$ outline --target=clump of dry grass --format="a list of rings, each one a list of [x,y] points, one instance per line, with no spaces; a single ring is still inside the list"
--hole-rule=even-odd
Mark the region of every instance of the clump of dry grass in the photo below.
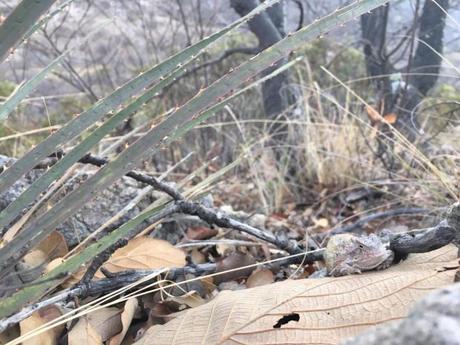
[[[297,89],[301,91],[298,103],[286,112],[290,114],[274,120],[238,120],[236,116],[232,117],[233,123],[241,135],[240,141],[236,140],[240,150],[246,154],[246,167],[261,203],[266,210],[279,210],[284,208],[287,202],[305,202],[309,195],[325,190],[332,193],[359,185],[372,185],[372,181],[390,179],[403,186],[397,194],[389,195],[393,202],[436,208],[458,199],[459,191],[457,182],[460,169],[460,155],[455,146],[455,139],[450,146],[448,140],[457,129],[453,127],[442,135],[443,144],[439,146],[439,141],[432,141],[426,149],[421,149],[410,142],[394,128],[386,124],[372,125],[365,110],[367,102],[358,95],[368,93],[365,88],[353,90],[344,84],[342,90],[334,94],[329,90],[309,81],[297,84]],[[275,122],[284,125],[285,142],[275,148],[270,145],[270,126]],[[377,154],[378,145],[387,145],[384,158]],[[393,169],[389,170],[385,160],[393,161]],[[419,115],[424,117],[423,108]]]

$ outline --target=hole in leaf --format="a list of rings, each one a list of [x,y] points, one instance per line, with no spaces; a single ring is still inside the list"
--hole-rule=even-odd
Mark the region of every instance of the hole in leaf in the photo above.
[[[286,324],[292,321],[298,322],[300,318],[299,314],[297,313],[293,313],[286,315],[279,319],[277,323],[272,327],[275,328],[281,328],[281,326]]]

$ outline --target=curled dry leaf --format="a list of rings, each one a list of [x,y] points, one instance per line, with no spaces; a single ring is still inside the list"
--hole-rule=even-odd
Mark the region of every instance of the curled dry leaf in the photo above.
[[[34,313],[26,319],[20,322],[20,330],[21,336],[23,336],[30,332],[61,316],[62,314],[58,307],[51,305],[40,310]],[[24,345],[50,345],[57,344],[59,337],[63,330],[64,326],[65,325],[61,325],[48,330],[35,336],[21,342]]]
[[[201,264],[206,262],[206,258],[204,254],[199,251],[195,248],[190,252],[190,257],[193,264]]]
[[[268,269],[258,269],[254,271],[253,271],[249,277],[245,285],[249,288],[270,284],[274,282],[274,277],[273,272]]]
[[[6,344],[12,341],[20,336],[20,332],[19,325],[15,325],[15,326],[10,327],[1,333],[0,334],[0,344]]]
[[[173,246],[169,243],[165,241],[148,237],[138,237],[129,241],[129,243],[124,247],[116,250],[104,267],[111,272],[118,272],[129,269],[152,269],[159,268],[182,267],[186,264],[185,255],[183,251]]]
[[[48,261],[47,255],[42,251],[38,249],[34,249],[25,256],[16,266],[16,268],[20,277],[23,282],[30,282],[40,277],[40,276],[45,269]]]
[[[35,248],[40,250],[46,254],[49,260],[52,260],[60,257],[64,257],[68,252],[68,248],[65,240],[63,235],[57,231],[54,231],[49,235]]]
[[[124,309],[121,315],[122,328],[121,332],[112,337],[108,343],[108,345],[120,345],[122,342],[127,332],[137,310],[139,306],[138,300],[136,298],[132,298],[127,300],[125,304]]]
[[[397,114],[393,113],[390,113],[383,116],[384,121],[389,124],[393,124],[396,123],[398,116],[397,118]]]
[[[291,280],[240,291],[222,292],[212,301],[200,307],[186,311],[168,323],[151,327],[135,345],[162,344],[189,345],[198,344],[336,344],[346,338],[356,335],[371,326],[405,317],[415,302],[433,290],[452,283],[458,266],[457,251],[456,246],[448,246],[432,252],[410,256],[407,260],[386,270],[334,278]]]
[[[250,267],[243,269],[233,270],[235,269],[255,264],[255,259],[251,255],[238,252],[234,252],[226,257],[222,260],[217,263],[217,272],[221,272],[223,273],[214,277],[214,281],[218,284],[227,281],[249,276],[251,272],[256,268],[254,267]]]
[[[185,305],[189,307],[194,308],[202,305],[206,302],[200,295],[197,291],[192,290],[180,296],[169,296],[168,299],[182,305]]]
[[[122,311],[116,308],[102,308],[88,314],[87,317],[88,320],[101,337],[102,341],[106,341],[122,331],[123,327],[122,323],[121,316]]]
[[[200,226],[196,227],[191,227],[187,229],[186,233],[187,237],[191,240],[205,240],[215,236],[219,233],[217,229],[212,229],[208,227]]]
[[[84,316],[79,319],[77,323],[68,334],[68,345],[79,345],[83,344],[92,345],[102,345],[103,343],[101,337],[97,331],[92,325],[87,317],[88,316]]]
[[[380,122],[381,122],[382,118],[382,117],[379,112],[374,107],[370,105],[366,105],[366,111],[368,115],[369,118],[373,124]]]

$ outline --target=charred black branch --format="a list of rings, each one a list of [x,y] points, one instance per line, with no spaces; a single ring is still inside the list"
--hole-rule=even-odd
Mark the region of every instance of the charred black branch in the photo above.
[[[398,234],[394,234],[390,235],[390,249],[400,254],[419,253],[431,251],[442,247],[450,243],[455,239],[456,229],[448,225],[447,221],[444,221],[434,227],[420,230],[415,230]]]
[[[426,214],[429,210],[422,208],[400,208],[386,211],[378,212],[361,218],[357,221],[351,224],[346,225],[341,227],[335,228],[331,230],[330,235],[353,232],[354,231],[361,228],[364,225],[370,222],[378,219],[391,217],[403,215],[418,214]]]
[[[258,39],[260,50],[263,50],[275,44],[286,36],[285,25],[285,4],[282,2],[276,4],[264,12],[256,16],[247,23],[251,31]],[[284,72],[267,81],[262,84],[263,101],[265,113],[267,117],[272,119],[282,113],[289,105],[293,103],[292,95],[283,94],[289,82],[288,72]],[[231,0],[230,2],[233,9],[241,16],[248,14],[260,4],[260,0]],[[283,59],[264,71],[264,75],[268,75],[276,69],[283,65],[287,60]],[[274,134],[282,132],[282,129],[276,126],[270,131]]]

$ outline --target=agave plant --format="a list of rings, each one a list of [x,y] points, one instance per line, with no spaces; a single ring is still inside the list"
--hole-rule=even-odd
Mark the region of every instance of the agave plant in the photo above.
[[[48,236],[59,224],[72,215],[92,197],[157,152],[159,148],[172,142],[209,117],[246,89],[259,84],[262,80],[253,81],[260,73],[302,45],[378,6],[385,4],[389,0],[362,0],[351,4],[315,22],[280,41],[242,64],[199,92],[187,102],[150,130],[98,171],[77,189],[67,195],[49,210],[26,224],[13,240],[0,248],[0,276],[5,276],[18,260],[22,258],[34,245]],[[280,0],[267,0],[246,16],[142,73],[96,103],[28,152],[0,175],[0,193],[4,192],[45,158],[104,119],[103,123],[89,134],[85,138],[31,185],[25,192],[0,213],[0,229],[5,229],[44,191],[94,147],[103,138],[186,71],[187,65],[212,44]],[[145,210],[108,235],[76,254],[32,284],[21,289],[0,303],[0,318],[13,314],[27,304],[35,301],[60,283],[63,275],[71,274],[122,238],[126,237],[135,227],[147,218],[162,219],[167,203]],[[54,1],[33,1],[23,0],[0,28],[0,62],[27,35],[31,34],[37,26],[36,21],[50,8]],[[6,117],[39,83],[46,75],[62,61],[66,52],[33,78],[21,85],[0,108],[0,117]],[[287,64],[266,79],[292,65]],[[130,101],[129,105],[121,106]]]

